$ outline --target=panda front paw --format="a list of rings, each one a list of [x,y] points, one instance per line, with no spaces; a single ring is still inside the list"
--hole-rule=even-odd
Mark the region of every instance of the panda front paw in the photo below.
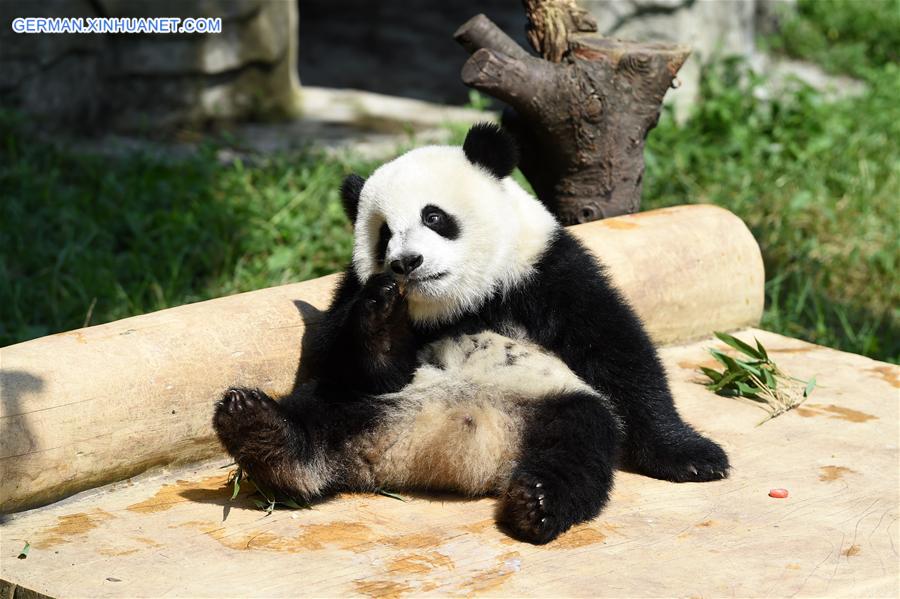
[[[708,482],[726,478],[729,474],[730,466],[727,453],[716,443],[698,434],[685,439],[667,442],[656,447],[650,453],[653,457],[645,461],[639,468],[641,472],[655,478],[677,482]]]
[[[375,321],[383,322],[389,319],[402,302],[402,296],[399,284],[390,273],[381,273],[371,276],[361,291],[359,299],[367,317]]]
[[[574,523],[562,514],[560,497],[557,491],[550,482],[525,473],[519,473],[511,480],[499,506],[498,521],[507,527],[512,535],[518,539],[536,544],[544,544],[550,542]]]

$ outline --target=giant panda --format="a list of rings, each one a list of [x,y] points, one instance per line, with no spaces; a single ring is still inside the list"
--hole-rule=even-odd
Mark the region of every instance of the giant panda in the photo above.
[[[354,227],[354,252],[321,324],[311,383],[277,402],[256,389],[230,388],[215,406],[213,425],[223,446],[255,481],[293,497],[311,501],[340,491],[426,489],[498,497],[497,521],[510,535],[530,543],[547,543],[576,523],[596,517],[607,501],[616,467],[671,481],[710,481],[727,477],[730,462],[720,446],[696,432],[678,416],[660,359],[637,315],[609,280],[601,265],[541,204],[510,177],[518,159],[514,141],[495,124],[472,126],[462,147],[432,146],[413,150],[379,167],[368,179],[350,175],[341,188],[345,210]]]

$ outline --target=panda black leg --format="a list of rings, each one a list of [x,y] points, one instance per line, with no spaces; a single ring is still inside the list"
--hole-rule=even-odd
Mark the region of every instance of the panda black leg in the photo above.
[[[538,544],[548,543],[574,524],[594,518],[606,503],[612,486],[618,432],[612,413],[598,396],[587,393],[572,393],[539,402],[529,409],[519,463],[499,504],[498,519],[515,538]]]
[[[309,499],[309,489],[297,484],[304,478],[302,471],[303,440],[278,403],[259,390],[242,388],[234,388],[227,390],[215,407],[213,425],[221,443],[238,464],[247,471],[251,479],[270,489],[299,498]]]

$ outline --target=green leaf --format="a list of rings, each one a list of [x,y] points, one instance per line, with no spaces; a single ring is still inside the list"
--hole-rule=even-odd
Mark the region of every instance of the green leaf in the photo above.
[[[814,375],[807,383],[803,393],[804,397],[808,397],[814,389],[816,385],[816,378]]]
[[[759,399],[757,389],[746,383],[740,381],[736,381],[735,384],[737,388],[742,396],[751,399]]]
[[[743,370],[750,372],[758,377],[764,376],[762,374],[762,369],[757,367],[758,363],[757,364],[746,362],[742,360],[736,359],[736,363],[740,365]]]
[[[289,498],[279,502],[280,503],[285,506],[292,509],[310,509],[310,505],[302,505],[297,502],[292,498]]]
[[[18,555],[18,559],[26,559],[30,550],[30,542],[26,541],[25,545],[24,546]]]
[[[709,351],[713,356],[717,360],[724,365],[727,369],[732,371],[740,369],[734,359],[727,355],[719,351],[714,349],[710,349]]]
[[[768,361],[768,356],[767,352],[758,339],[754,338],[754,340],[756,343],[757,349],[759,353],[764,360]]]
[[[407,499],[398,494],[378,488],[374,491],[378,494],[399,500],[405,502],[407,501]]]
[[[724,388],[730,384],[737,379],[746,375],[739,371],[731,371],[724,376],[716,383],[710,386],[710,390],[714,391],[718,391]]]
[[[239,466],[233,478],[233,492],[230,500],[233,501],[237,496],[240,490],[240,484],[242,477],[242,470]]]
[[[715,383],[719,381],[722,378],[723,374],[713,369],[701,366],[700,365],[700,370]]]
[[[765,369],[762,371],[764,376],[764,380],[766,384],[769,388],[774,390],[777,388],[777,384],[776,380],[768,369]]]
[[[714,332],[715,336],[728,345],[749,356],[756,358],[762,358],[762,354],[755,349],[753,347],[731,335],[721,332]]]

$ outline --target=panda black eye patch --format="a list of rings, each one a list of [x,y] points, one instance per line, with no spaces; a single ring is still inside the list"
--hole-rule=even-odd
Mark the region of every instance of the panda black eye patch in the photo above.
[[[459,224],[455,218],[436,206],[428,205],[423,208],[421,215],[422,222],[425,226],[442,236],[448,239],[453,240],[458,238],[460,231]]]
[[[385,258],[388,245],[393,234],[385,221],[381,226],[379,232],[378,240],[376,245],[375,254],[376,261],[383,262]]]

